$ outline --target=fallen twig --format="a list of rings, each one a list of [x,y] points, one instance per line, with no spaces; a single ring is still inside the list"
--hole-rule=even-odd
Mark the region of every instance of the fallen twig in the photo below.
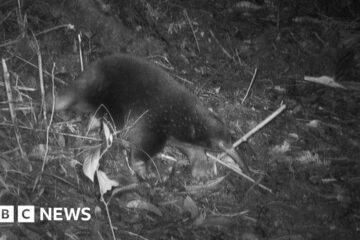
[[[78,36],[79,50],[79,54],[80,62],[81,72],[85,71],[84,70],[83,59],[82,52],[82,48],[81,41],[82,43],[81,38],[81,33],[79,33]]]
[[[308,76],[304,76],[304,80],[316,83],[325,85],[331,87],[336,88],[347,89],[346,87],[338,83],[334,80],[334,78],[328,76],[314,77]]]
[[[285,104],[282,104],[277,110],[270,115],[264,120],[260,123],[254,128],[247,133],[237,141],[233,144],[234,149],[236,147],[242,143],[247,141],[250,136],[251,136],[267,124],[271,121],[278,115],[287,108]]]
[[[43,116],[45,121],[47,120],[46,115],[46,110],[45,93],[44,82],[43,77],[42,64],[42,60],[40,48],[39,44],[33,32],[33,36],[36,44],[36,50],[38,58],[39,74],[40,85],[41,99],[41,109],[43,113]]]
[[[31,91],[29,92],[37,91],[35,90],[37,89],[28,87],[20,86],[13,86],[11,87],[17,90],[24,91]],[[0,83],[0,86],[3,86],[1,87],[6,86],[2,83]]]
[[[243,104],[247,97],[251,88],[257,73],[258,68],[255,68],[255,71],[254,71],[252,79],[245,95],[241,103],[242,104]]]
[[[129,231],[121,230],[119,230],[130,235],[131,236],[136,238],[137,239],[145,240],[149,240],[149,239],[135,233]]]
[[[215,161],[228,168],[232,170],[244,178],[253,183],[258,185],[261,188],[271,193],[272,193],[272,190],[269,188],[261,184],[257,184],[257,181],[256,181],[250,177],[246,175],[242,172],[240,168],[239,169],[236,165],[232,165],[225,162],[212,155],[213,154],[206,153],[206,155]]]
[[[18,42],[17,38],[16,40],[12,40],[8,42],[1,44],[0,43],[0,48],[8,46],[14,44]]]
[[[19,56],[15,56],[15,57],[24,62],[37,69],[39,69],[39,67],[28,61]],[[59,78],[55,77],[55,80],[62,84],[66,85],[66,83],[62,80]],[[47,74],[46,75],[51,77],[51,73],[50,73],[45,70],[43,70],[43,73]]]
[[[7,17],[8,19],[14,10],[10,10],[12,11],[9,11],[7,15],[0,21],[0,25],[2,25],[7,19]]]
[[[315,77],[309,76],[304,76],[304,80],[307,81],[316,83],[324,85],[335,88],[338,88],[346,90],[360,91],[360,83],[359,83],[355,81],[341,81],[341,83],[334,81],[336,80],[332,77],[328,76]]]
[[[172,76],[176,78],[177,78],[185,83],[192,85],[194,84],[194,83],[184,78],[179,76],[180,75],[173,74]]]
[[[286,105],[281,105],[278,109],[269,116],[246,134],[241,138],[233,144],[232,148],[235,148],[242,143],[247,141],[250,136],[251,136],[263,127],[272,120],[283,111],[286,107]],[[231,169],[243,177],[252,182],[256,185],[256,181],[244,174],[243,174],[241,170],[232,166],[228,164],[227,164],[211,155],[211,156],[208,157],[215,159],[214,160],[227,167]],[[226,155],[228,153],[221,153],[219,157],[220,159]],[[262,187],[259,183],[259,186],[264,189],[265,189],[263,185]],[[271,192],[270,188],[265,190],[267,190]]]
[[[194,29],[190,19],[188,15],[186,10],[184,8],[183,14],[184,12],[185,17],[186,17],[191,29],[193,36],[195,40],[198,51],[200,54],[200,50],[197,38],[196,37]]]
[[[32,110],[32,107],[30,106],[26,106],[22,107],[14,107],[13,110],[16,111],[28,111]],[[10,111],[10,108],[1,108],[0,111]]]
[[[356,91],[360,91],[360,83],[355,81],[341,81],[341,84],[347,88],[345,89]]]
[[[91,137],[79,135],[67,133],[57,132],[53,131],[49,131],[50,133],[55,134],[61,135],[69,137],[71,137],[88,140],[97,141],[102,141],[102,139],[98,138]],[[35,131],[46,132],[46,130],[42,129],[35,129],[30,127],[22,126],[18,126],[20,125],[16,126],[21,129],[29,130],[31,131]],[[0,122],[0,126],[5,126],[14,127],[14,124],[6,123],[2,122],[1,124]]]
[[[52,173],[51,174],[49,173],[44,173],[45,176],[46,174],[46,176],[54,178],[60,181],[65,184],[67,184],[67,185],[72,187],[73,189],[78,190],[78,187],[77,187],[70,182],[63,178]]]
[[[105,208],[109,223],[113,239],[116,240],[115,234],[114,232],[114,228],[111,220],[109,211],[108,206],[102,195],[101,196],[100,201],[103,203]]]
[[[233,59],[232,57],[227,50],[223,47],[214,34],[210,29],[209,31],[211,35],[219,46],[224,53],[228,58]]]
[[[47,161],[47,157],[49,148],[48,146],[49,142],[49,133],[50,129],[53,119],[54,112],[55,106],[55,94],[54,77],[55,63],[53,63],[52,74],[52,100],[53,98],[52,104],[52,108],[50,120],[47,126],[46,133],[46,139],[45,152],[43,160],[42,169],[42,173],[44,170],[44,168]]]
[[[251,69],[249,65],[244,61],[241,58],[239,54],[239,50],[237,48],[235,51],[235,54],[238,60],[239,65],[245,68],[246,73],[250,73],[251,75]]]
[[[35,34],[35,36],[37,36],[48,33],[49,32],[60,29],[61,28],[66,28],[72,30],[76,29],[75,28],[73,24],[63,24],[47,29],[44,30]]]
[[[12,93],[11,88],[10,79],[10,75],[7,68],[6,62],[4,58],[2,58],[2,64],[4,81],[6,89],[7,97],[8,98],[10,114],[14,128],[16,138],[18,146],[22,159],[27,162],[28,168],[31,172],[32,171],[32,167],[29,161],[25,152],[22,147],[21,140],[21,136],[18,129],[17,124],[17,119],[15,110],[14,110]]]
[[[49,32],[52,31],[62,28],[74,29],[74,25],[70,24],[61,24],[63,25],[56,26],[49,29],[44,30],[38,33],[37,33],[33,35],[38,36]],[[0,44],[0,48],[8,46],[14,44],[18,42],[20,38],[13,40],[11,40],[2,44]]]
[[[245,215],[249,213],[251,211],[249,210],[246,210],[236,213],[223,214],[215,213],[214,211],[213,216],[217,216],[230,217],[237,217]]]

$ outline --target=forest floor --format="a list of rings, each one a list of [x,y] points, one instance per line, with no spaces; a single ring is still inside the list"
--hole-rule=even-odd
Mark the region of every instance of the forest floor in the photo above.
[[[223,3],[196,1],[135,1],[131,3],[109,3],[81,0],[70,3],[66,1],[25,1],[20,9],[15,0],[0,4],[0,54],[5,61],[10,77],[15,118],[9,115],[9,95],[5,88],[3,63],[1,76],[0,135],[0,205],[34,205],[35,209],[53,207],[91,209],[91,221],[41,221],[37,218],[34,223],[0,223],[0,239],[112,239],[111,225],[117,239],[275,239],[279,240],[328,239],[360,239],[360,91],[336,88],[305,81],[304,76],[334,76],[336,67],[335,54],[344,38],[352,36],[351,23],[338,21],[330,18],[287,18],[291,13],[291,7],[284,8],[279,17],[279,9],[254,5],[244,8],[233,0]],[[186,159],[170,146],[154,160],[156,176],[145,183],[137,184],[126,163],[121,136],[101,158],[101,170],[118,183],[121,190],[110,197],[110,190],[104,197],[109,214],[102,199],[98,183],[89,181],[82,171],[82,163],[102,137],[101,133],[95,133],[85,138],[88,116],[81,116],[77,113],[55,113],[53,118],[47,113],[46,120],[40,109],[41,97],[40,66],[43,72],[45,92],[51,92],[54,85],[58,91],[80,74],[80,48],[85,67],[92,61],[110,53],[124,52],[145,57],[164,68],[177,80],[193,92],[210,108],[224,119],[238,140],[285,103],[287,109],[238,147],[238,151],[251,170],[251,176],[258,184],[252,183],[228,168],[217,164],[217,175],[199,179],[192,176],[191,167]],[[261,188],[258,183],[270,188],[272,193]],[[68,29],[68,23],[75,25],[75,29]],[[79,45],[78,36],[79,32],[83,41]],[[345,79],[344,82],[356,81],[360,79]]]

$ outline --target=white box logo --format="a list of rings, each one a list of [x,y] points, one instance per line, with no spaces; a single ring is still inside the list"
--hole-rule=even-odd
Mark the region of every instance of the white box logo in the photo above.
[[[51,221],[89,221],[91,218],[91,209],[87,207],[79,208],[63,208],[59,207],[49,208],[38,208],[39,212],[36,214],[40,217],[36,218],[35,213],[35,206],[31,205],[18,205],[16,212],[14,206],[6,205],[0,205],[0,230],[1,228],[1,223],[14,223],[15,221],[19,223],[33,223],[37,220],[44,221],[44,220]],[[2,239],[0,236],[0,240]]]
[[[34,206],[24,205],[19,205],[18,208],[17,221],[20,223],[34,223],[35,221],[35,208]]]
[[[14,221],[14,206],[12,206],[0,205],[0,223],[13,223]]]

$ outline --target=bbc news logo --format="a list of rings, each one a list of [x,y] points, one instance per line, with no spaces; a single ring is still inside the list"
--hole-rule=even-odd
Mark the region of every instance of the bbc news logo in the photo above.
[[[83,208],[67,208],[56,207],[52,208],[39,208],[39,211],[37,211],[39,217],[39,221],[88,221],[91,219],[90,208],[85,207]],[[29,205],[19,205],[17,208],[17,223],[34,223],[36,217],[35,206]],[[11,223],[15,222],[15,210],[14,206],[10,206],[0,205],[0,223]]]

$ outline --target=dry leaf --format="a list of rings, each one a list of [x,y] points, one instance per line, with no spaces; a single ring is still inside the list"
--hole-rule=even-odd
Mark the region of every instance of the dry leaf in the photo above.
[[[103,121],[103,128],[106,141],[107,145],[107,147],[110,147],[112,145],[113,139],[113,135],[112,135],[110,130],[106,122]]]
[[[161,217],[162,217],[162,213],[157,207],[150,203],[140,200],[134,200],[127,203],[127,207],[130,208],[141,209],[149,211]]]
[[[321,122],[319,121],[321,120],[311,120],[310,122],[306,124],[307,127],[316,128],[318,128]]]
[[[306,81],[308,81],[325,85],[330,87],[337,88],[346,89],[346,87],[339,83],[334,80],[334,78],[328,76],[314,77],[309,76],[305,76],[304,79]]]
[[[98,170],[100,171],[96,171],[99,184],[99,187],[101,195],[103,195],[108,191],[112,189],[112,187],[116,187],[120,185],[119,184],[117,181],[109,179],[105,172]]]
[[[100,153],[100,146],[96,148],[95,151],[91,151],[85,158],[83,165],[83,171],[86,176],[93,182],[94,182],[94,175],[99,166],[99,161],[101,156]]]
[[[93,115],[90,118],[89,123],[87,127],[87,133],[86,135],[91,131],[96,129],[100,127],[101,126],[101,122],[100,119]]]
[[[281,145],[278,145],[274,146],[271,150],[272,153],[279,154],[283,154],[291,150],[291,148],[290,143],[286,140],[285,139]]]

